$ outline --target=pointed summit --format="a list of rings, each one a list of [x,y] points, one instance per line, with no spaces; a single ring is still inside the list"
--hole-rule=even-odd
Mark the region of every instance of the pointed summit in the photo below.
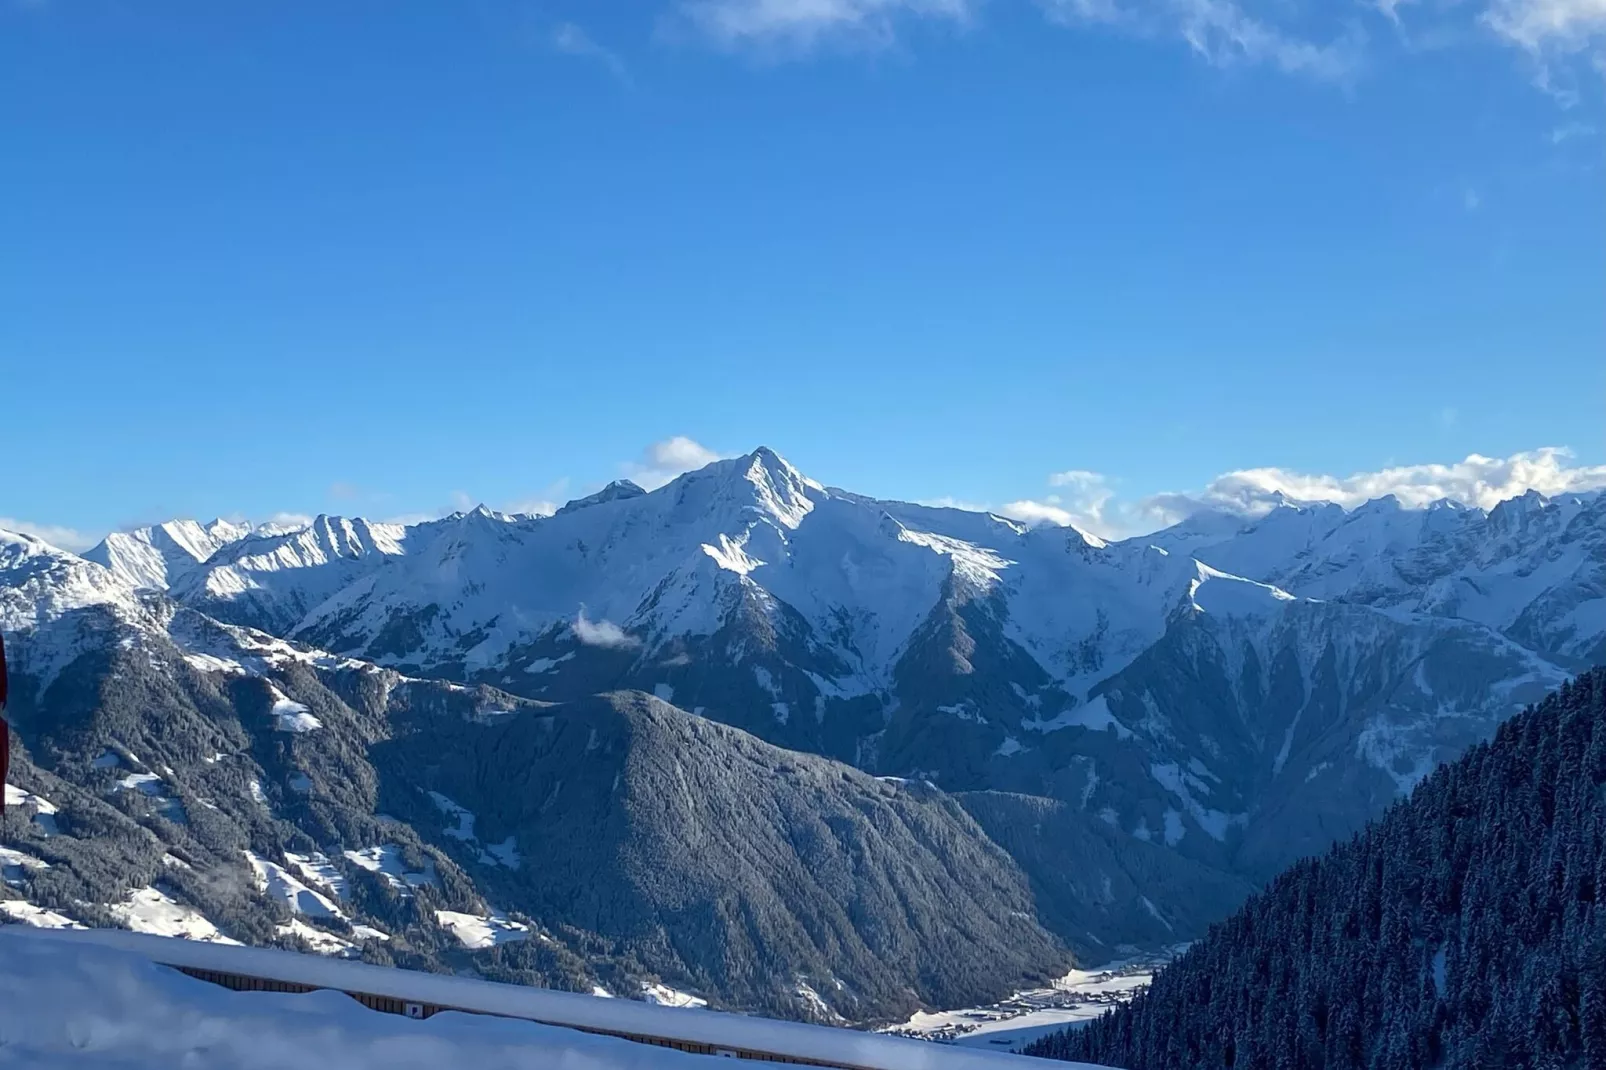
[[[809,479],[772,449],[762,446],[736,462],[736,469],[744,480],[758,492],[758,506],[788,528],[795,529],[815,505],[809,491],[824,492],[820,484]]]

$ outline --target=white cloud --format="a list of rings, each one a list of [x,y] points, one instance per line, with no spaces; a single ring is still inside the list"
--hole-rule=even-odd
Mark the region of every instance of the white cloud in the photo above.
[[[999,515],[1031,525],[1048,524],[1059,526],[1084,526],[1076,523],[1078,519],[1069,511],[1051,502],[1041,502],[1027,499],[1011,502],[992,510]]]
[[[1345,81],[1359,69],[1364,40],[1356,28],[1329,42],[1317,42],[1279,27],[1232,0],[1038,0],[1051,19],[1065,25],[1092,23],[1122,28],[1143,36],[1166,36],[1180,38],[1203,60],[1220,68],[1240,64],[1269,66],[1282,72],[1331,81]]]
[[[639,646],[639,640],[627,634],[620,626],[607,620],[595,621],[589,620],[582,606],[572,627],[577,639],[584,645],[625,649]]]
[[[304,528],[311,525],[316,518],[309,514],[292,512],[276,512],[265,519],[262,523],[283,528]]]
[[[1011,502],[1000,506],[980,505],[950,498],[931,501],[928,505],[995,513],[1030,525],[1049,524],[1074,527],[1103,539],[1120,539],[1158,530],[1204,510],[1220,510],[1255,517],[1270,511],[1279,500],[1335,503],[1349,510],[1377,498],[1393,495],[1407,508],[1421,508],[1443,498],[1486,509],[1533,489],[1548,497],[1606,489],[1606,466],[1571,465],[1572,453],[1563,448],[1545,448],[1496,459],[1474,454],[1457,463],[1396,466],[1342,477],[1303,473],[1276,467],[1237,470],[1217,477],[1199,491],[1161,493],[1134,500],[1119,499],[1105,476],[1080,469],[1054,474],[1047,481],[1062,493]],[[1456,420],[1455,410],[1446,408],[1436,415],[1447,426]]]
[[[1606,0],[1489,0],[1478,19],[1482,25],[1527,54],[1533,66],[1533,84],[1567,109],[1576,106],[1583,97],[1579,85],[1579,57],[1583,57],[1584,77],[1592,81],[1606,69]]]
[[[33,523],[22,519],[0,516],[0,529],[22,534],[32,535],[60,549],[76,552],[88,549],[100,541],[98,536],[90,535],[66,526]]]
[[[571,22],[563,22],[554,27],[550,39],[553,48],[563,54],[598,62],[617,80],[627,85],[631,84],[631,77],[627,66],[618,54],[595,41],[583,27]]]
[[[685,436],[676,436],[649,445],[640,460],[622,466],[625,475],[646,490],[653,490],[666,484],[683,473],[701,468],[727,456],[716,452]]]
[[[805,52],[832,41],[881,48],[895,39],[895,22],[900,18],[914,16],[964,23],[973,16],[976,0],[685,0],[679,5],[682,16],[696,30],[719,47],[732,50],[751,48]]]
[[[1375,0],[1374,7],[1391,22],[1398,26],[1401,22],[1398,9],[1415,0]]]
[[[1591,124],[1575,121],[1557,125],[1550,134],[1550,140],[1553,145],[1559,145],[1576,138],[1580,139],[1591,137],[1597,133],[1597,128]]]
[[[1296,501],[1331,502],[1351,509],[1373,499],[1394,495],[1406,507],[1421,508],[1443,498],[1486,509],[1531,490],[1551,496],[1606,488],[1606,466],[1570,466],[1572,455],[1567,449],[1549,447],[1497,459],[1475,454],[1457,463],[1399,466],[1341,477],[1300,473],[1280,468],[1247,469],[1221,475],[1199,492],[1155,495],[1138,504],[1137,513],[1163,526],[1202,509],[1216,508],[1256,515],[1271,509],[1279,495]]]
[[[1484,24],[1513,43],[1531,52],[1538,53],[1552,49],[1564,52],[1576,52],[1598,45],[1606,34],[1606,0],[1491,0],[1481,17]]]

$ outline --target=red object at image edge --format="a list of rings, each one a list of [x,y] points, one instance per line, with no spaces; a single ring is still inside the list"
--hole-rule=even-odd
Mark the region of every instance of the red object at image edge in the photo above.
[[[9,762],[9,728],[6,718],[7,678],[3,636],[0,636],[0,816],[4,816],[5,806],[5,795],[4,788]]]

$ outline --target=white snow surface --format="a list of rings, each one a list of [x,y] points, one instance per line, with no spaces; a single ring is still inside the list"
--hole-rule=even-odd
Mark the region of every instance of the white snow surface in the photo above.
[[[2,900],[0,904],[0,921],[8,920],[13,923],[48,929],[81,929],[85,927],[61,914],[22,900]]]
[[[497,913],[486,915],[476,915],[439,909],[436,913],[437,922],[446,929],[467,949],[476,950],[529,939],[530,933],[528,926],[512,921]]]
[[[284,867],[247,850],[244,854],[256,878],[258,890],[287,907],[294,914],[317,918],[343,918],[342,912],[328,896],[308,885]],[[307,861],[293,856],[286,857],[294,866],[307,865],[305,872],[317,873]]]
[[[706,1058],[535,1023],[447,1012],[422,1021],[371,1011],[340,993],[324,991],[300,995],[238,993],[194,979],[123,952],[95,947],[64,948],[5,939],[6,969],[0,972],[0,1064],[49,1070],[78,1067],[117,1070],[159,1070],[187,1066],[232,1070],[305,1070],[311,1066],[349,1070],[431,1070],[468,1065],[480,1070],[695,1070]]]
[[[220,1070],[303,1070],[310,1066],[360,1070],[435,1070],[448,1066],[474,1066],[478,1070],[693,1070],[707,1065],[707,1057],[578,1031],[585,1028],[663,1037],[733,1049],[784,1052],[801,1058],[882,1070],[1004,1070],[1035,1065],[1012,1056],[855,1031],[489,983],[271,950],[207,945],[112,931],[50,932],[19,927],[0,927],[0,1049],[23,1065],[49,1070],[67,1067],[161,1070],[176,1066],[203,1066]],[[158,966],[155,962],[279,979],[337,990],[295,995],[233,992]],[[483,1014],[445,1012],[421,1021],[370,1011],[338,991],[362,991],[404,1000],[470,1008]],[[562,1023],[569,1028],[517,1020],[522,1017]],[[1087,1070],[1079,1064],[1064,1064],[1064,1070]]]
[[[273,702],[270,712],[275,719],[275,729],[281,732],[300,734],[320,729],[322,725],[318,719],[310,713],[306,705],[290,700],[274,687],[272,693]]]
[[[409,870],[405,865],[403,849],[397,845],[386,844],[357,850],[346,850],[343,854],[346,859],[356,865],[371,872],[382,874],[391,887],[403,891],[413,887],[426,886],[438,886],[439,880],[433,862],[426,859],[425,868],[420,871]]]
[[[1090,1021],[1147,988],[1156,969],[1186,948],[1180,944],[1159,954],[1125,959],[1092,969],[1075,969],[1043,988],[1024,990],[990,1006],[947,1011],[917,1012],[907,1021],[882,1031],[993,1051],[1015,1052],[1041,1036]]]
[[[252,533],[250,526],[217,519],[208,525],[182,519],[124,532],[114,532],[82,556],[105,567],[121,581],[133,587],[166,590],[172,581],[194,570],[225,546],[243,539]]]
[[[660,983],[643,982],[641,986],[644,1000],[655,1005],[682,1008],[706,1008],[707,1001],[688,993],[682,992]]]
[[[149,887],[133,891],[123,903],[112,905],[108,910],[133,932],[166,937],[181,937],[185,939],[234,945],[239,943],[221,933],[214,924],[193,908],[180,904],[157,888]]]

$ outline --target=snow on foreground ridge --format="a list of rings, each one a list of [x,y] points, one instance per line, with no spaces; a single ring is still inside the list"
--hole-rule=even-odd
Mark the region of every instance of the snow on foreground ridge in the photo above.
[[[333,991],[293,995],[232,992],[152,964],[133,954],[88,945],[66,946],[29,940],[6,940],[4,970],[0,970],[0,1065],[46,1069],[92,1067],[120,1070],[163,1070],[183,1066],[244,1070],[322,1067],[356,1070],[435,1070],[470,1065],[479,1070],[696,1070],[707,1058],[534,1023],[446,1012],[420,1022],[372,1011]]]
[[[707,1066],[706,1057],[621,1039],[636,1036],[795,1058],[818,1065],[884,1070],[994,1070],[1043,1065],[1038,1060],[852,1030],[650,1004],[348,962],[276,950],[225,946],[108,930],[56,932],[0,924],[0,1067],[108,1067],[137,1070],[184,1066],[248,1070],[330,1066],[345,1070],[408,1070],[473,1064],[477,1070],[550,1066],[566,1070],[656,1070]],[[186,976],[156,962],[317,987],[320,991],[299,995],[233,992]],[[341,993],[348,991],[469,1010],[439,1013],[424,1021],[374,1012]],[[1099,1070],[1079,1063],[1058,1064],[1062,1070]]]

